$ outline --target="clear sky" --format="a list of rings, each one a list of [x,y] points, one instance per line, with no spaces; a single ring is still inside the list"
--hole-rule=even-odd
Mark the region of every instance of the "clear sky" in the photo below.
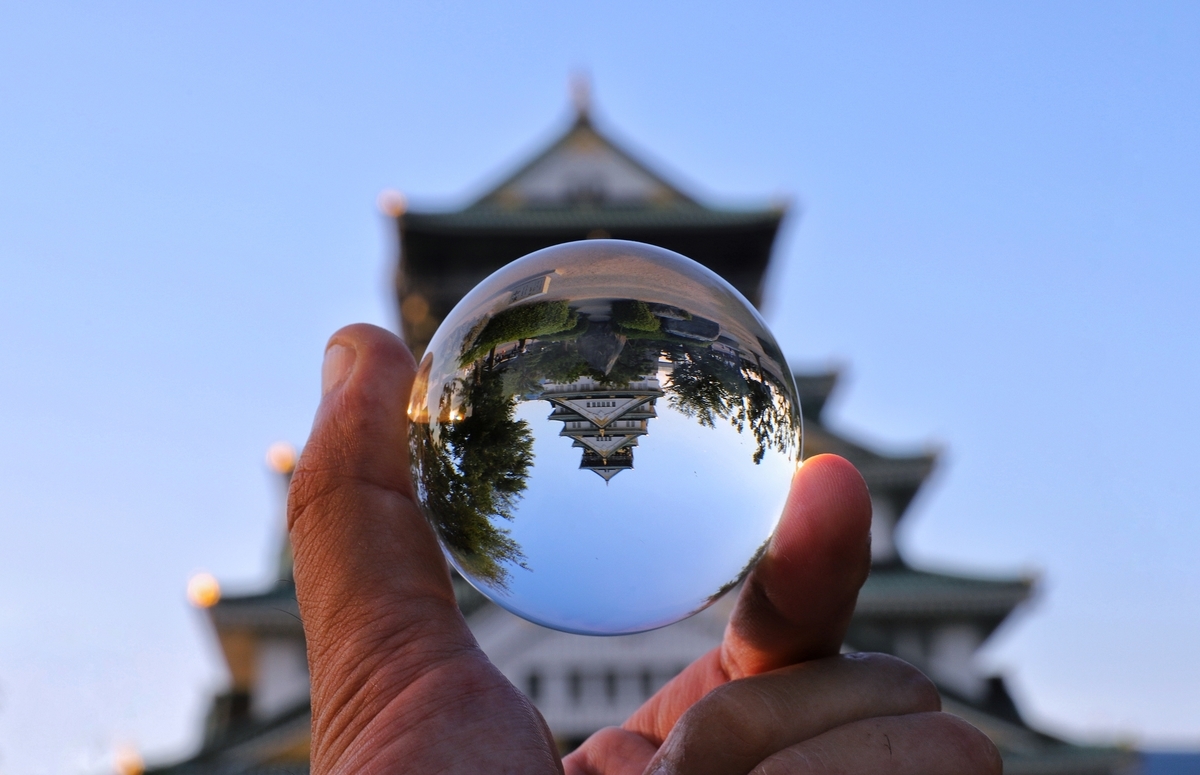
[[[712,202],[758,204],[786,194],[797,204],[780,242],[766,314],[793,365],[844,368],[830,422],[888,450],[943,449],[939,470],[905,519],[900,542],[909,559],[933,567],[1042,574],[1038,597],[993,640],[984,662],[1007,675],[1031,720],[1075,739],[1200,746],[1200,481],[1194,444],[1200,433],[1200,5],[1180,2],[646,3],[80,3],[44,2],[0,5],[0,385],[0,774],[93,772],[119,742],[135,743],[151,758],[181,754],[195,744],[208,697],[224,680],[211,635],[183,596],[188,576],[208,569],[235,591],[267,581],[281,515],[262,453],[278,438],[303,443],[316,402],[323,341],[337,326],[362,319],[392,326],[392,238],[373,203],[382,188],[403,189],[415,206],[456,205],[564,126],[569,72],[586,67],[594,78],[598,120]]]

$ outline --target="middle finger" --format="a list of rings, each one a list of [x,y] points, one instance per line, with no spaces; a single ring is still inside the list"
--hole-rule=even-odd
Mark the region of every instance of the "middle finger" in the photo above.
[[[940,697],[934,685],[919,670],[898,659],[883,654],[854,654],[819,660],[724,684],[705,696],[681,717],[646,771],[657,772],[656,766],[666,767],[661,772],[695,775],[743,775],[772,754],[840,726],[864,719],[940,710]]]

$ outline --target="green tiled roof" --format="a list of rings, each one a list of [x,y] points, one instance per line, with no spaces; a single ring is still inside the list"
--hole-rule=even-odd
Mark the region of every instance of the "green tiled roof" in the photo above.
[[[774,227],[782,218],[785,212],[780,209],[748,210],[729,210],[680,205],[659,207],[592,207],[588,206],[529,208],[475,207],[449,212],[409,212],[399,218],[405,230],[428,232],[501,231],[603,229],[609,230],[651,228],[658,229],[685,228],[693,229]]]
[[[1030,596],[1033,581],[1022,579],[985,579],[920,571],[902,566],[875,568],[860,593],[855,616],[894,616],[898,617],[955,616],[1005,616],[1014,608]]]
[[[1002,755],[1005,775],[1134,775],[1139,756],[1134,751],[1109,747],[1078,746],[1034,730],[1023,724],[1013,723],[981,711],[962,701],[943,694],[943,710],[964,719],[984,732],[996,744]]]

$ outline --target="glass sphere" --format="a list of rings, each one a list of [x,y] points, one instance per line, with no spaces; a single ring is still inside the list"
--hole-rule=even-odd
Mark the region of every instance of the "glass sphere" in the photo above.
[[[793,377],[764,321],[742,295],[715,273],[679,254],[645,244],[616,240],[591,240],[548,247],[505,266],[472,290],[441,324],[421,361],[409,406],[411,459],[418,500],[454,568],[489,599],[521,617],[548,627],[583,634],[624,634],[672,624],[705,608],[741,581],[764,551],[780,516],[801,452],[801,418]]]

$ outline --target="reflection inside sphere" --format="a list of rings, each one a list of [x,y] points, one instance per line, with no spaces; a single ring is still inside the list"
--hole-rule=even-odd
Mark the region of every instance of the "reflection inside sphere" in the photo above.
[[[480,591],[511,612],[548,627],[587,634],[626,634],[669,624],[699,611],[739,582],[764,549],[779,517],[801,450],[800,412],[790,371],[766,326],[744,298],[711,271],[671,251],[631,242],[592,240],[547,248],[508,265],[467,295],[441,325],[420,365],[409,408],[412,463],[419,501],[455,568]]]

